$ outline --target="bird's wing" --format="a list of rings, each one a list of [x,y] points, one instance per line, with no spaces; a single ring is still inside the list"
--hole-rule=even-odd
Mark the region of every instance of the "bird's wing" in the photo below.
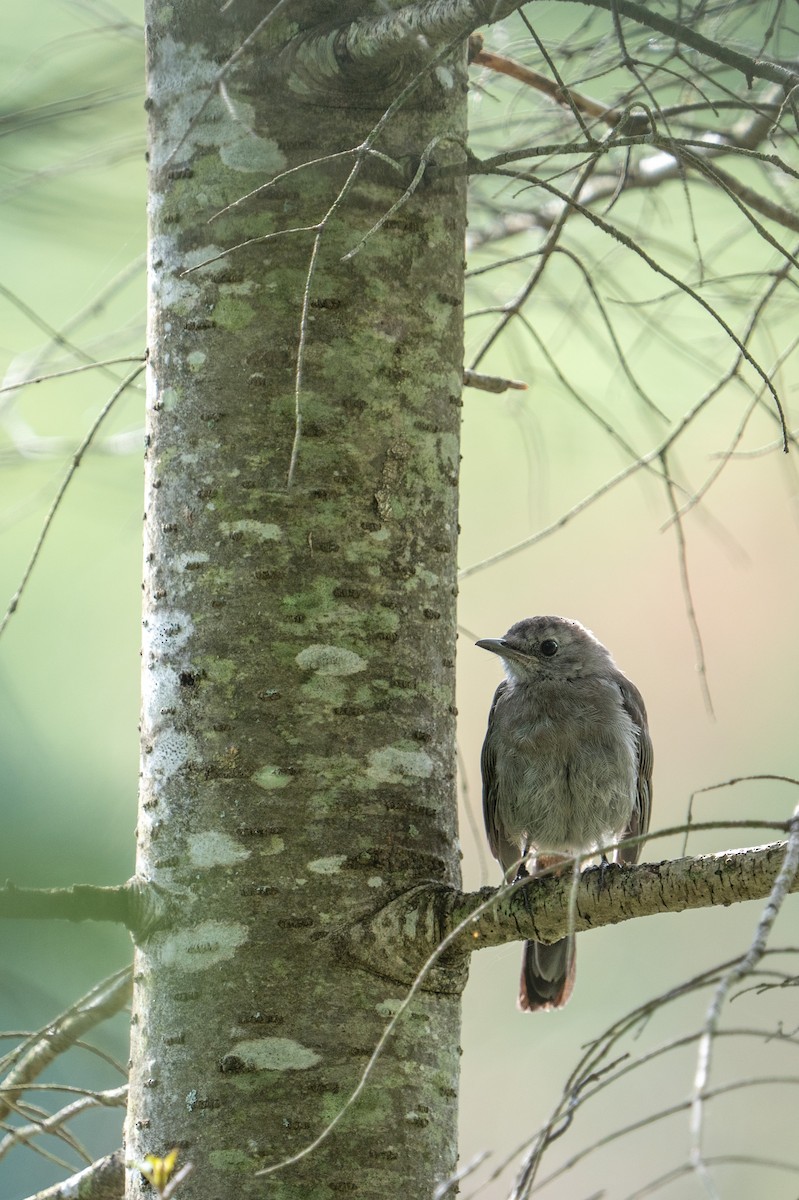
[[[498,791],[498,778],[496,762],[496,731],[494,719],[497,704],[507,688],[507,681],[503,681],[496,690],[489,713],[487,730],[481,753],[481,768],[483,784],[483,812],[486,831],[492,853],[501,863],[500,842],[500,835],[497,825]]]
[[[647,833],[650,821],[652,788],[653,750],[643,698],[637,687],[624,676],[620,674],[617,681],[621,693],[623,706],[636,727],[638,750],[638,765],[637,796],[629,824],[621,837],[625,838],[641,836]],[[636,863],[642,848],[642,841],[621,850],[618,855],[623,863]]]

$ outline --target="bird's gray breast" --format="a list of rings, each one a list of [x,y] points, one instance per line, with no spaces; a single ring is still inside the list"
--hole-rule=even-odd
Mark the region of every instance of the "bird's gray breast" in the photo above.
[[[633,808],[637,784],[637,728],[624,708],[619,688],[612,680],[591,679],[513,684],[507,688],[494,716],[496,728],[497,825],[507,841],[526,851],[528,846],[542,852],[573,852],[589,850],[614,840],[627,828]]]

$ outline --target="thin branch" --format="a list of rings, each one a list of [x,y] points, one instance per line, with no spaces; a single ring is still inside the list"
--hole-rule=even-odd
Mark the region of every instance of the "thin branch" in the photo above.
[[[641,25],[667,35],[682,45],[688,46],[709,58],[741,72],[748,86],[752,87],[754,78],[764,79],[781,85],[788,90],[799,85],[799,74],[776,63],[754,58],[735,49],[729,45],[706,37],[693,28],[664,16],[650,7],[646,7],[631,0],[574,0],[593,8],[604,9],[629,18]]]
[[[579,1088],[574,1091],[570,1099],[570,1113],[602,1093],[606,1088],[666,1055],[696,1043],[701,1036],[701,1031],[695,1031],[662,1044],[632,1060],[625,1056],[614,1063],[598,1077],[598,1073],[594,1070],[584,1073]],[[625,1127],[617,1128],[574,1153],[537,1184],[539,1191],[571,1170],[597,1150],[627,1135],[631,1132],[679,1111],[686,1111],[690,1106],[690,1100],[686,1099],[677,1106],[666,1110],[659,1110]],[[762,1044],[773,1036],[773,1031],[763,1028],[733,1028],[719,1031],[718,1036],[730,1039],[751,1038]],[[780,1038],[781,1042],[799,1050],[799,1041],[792,1038]],[[725,1085],[731,1088],[745,1085],[743,1081],[739,1084]],[[722,1089],[718,1089],[713,1095],[722,1094]],[[590,1084],[583,1087],[583,1082]]]
[[[119,1200],[123,1193],[125,1184],[125,1157],[121,1149],[95,1162],[69,1178],[29,1196],[25,1200],[74,1200],[77,1196],[82,1200]]]
[[[145,363],[140,363],[119,385],[101,410],[78,448],[53,500],[32,553],[19,584],[0,623],[0,637],[16,609],[41,552],[47,535],[67,489],[100,427],[118,399],[145,369]]]
[[[682,164],[696,170],[728,195],[761,237],[794,266],[799,266],[799,262],[791,252],[777,241],[771,234],[750,212],[749,207],[794,231],[799,232],[799,213],[784,209],[709,161],[709,157],[683,147],[676,156]],[[661,144],[668,154],[672,152],[669,143],[657,138],[655,144]]]
[[[744,1165],[770,1168],[793,1173],[799,1172],[799,1164],[757,1156],[728,1154],[708,1156],[705,1161],[708,1166]],[[688,1161],[673,1168],[624,1197],[624,1200],[643,1200],[662,1190],[668,1185],[693,1172],[693,1165]],[[765,1187],[765,1181],[758,1175],[759,1186]]]
[[[747,211],[746,206],[759,212],[764,216],[792,231],[799,232],[799,213],[778,204],[724,170],[715,163],[711,166],[696,155],[689,157],[681,155],[686,165],[695,167],[734,198],[742,202],[739,206],[751,221],[751,215]],[[769,241],[767,233],[759,223],[753,222],[759,233]],[[775,242],[781,253],[795,263],[793,256]]]
[[[94,987],[87,995],[5,1058],[14,1062],[0,1086],[0,1120],[13,1110],[22,1094],[31,1086],[33,1082],[55,1059],[73,1046],[86,1032],[122,1009],[130,1000],[132,981],[131,967],[126,967]]]
[[[0,289],[17,307],[21,307],[28,317],[49,335],[49,341],[34,352],[32,360],[26,358],[26,370],[31,371],[47,360],[54,346],[58,346],[90,366],[96,365],[94,360],[80,347],[68,340],[68,335],[75,331],[90,318],[98,316],[106,307],[112,298],[119,293],[144,266],[144,255],[134,259],[101,289],[99,293],[93,296],[91,301],[71,317],[60,330],[52,328],[13,294],[6,289]],[[17,381],[21,389],[27,381],[27,375]],[[110,379],[114,380],[114,373],[104,367],[105,372]],[[13,372],[15,363],[8,369]]]
[[[33,1149],[40,1149],[33,1143],[33,1139],[42,1134],[51,1134],[64,1137],[66,1123],[82,1113],[98,1107],[125,1107],[128,1090],[127,1084],[121,1086],[81,1097],[41,1120],[27,1125],[14,1127],[0,1142],[0,1159],[20,1143],[28,1145]],[[83,1152],[89,1163],[92,1159]]]
[[[318,233],[322,223],[308,226],[285,228],[244,240],[192,265],[180,273],[181,278],[228,256],[239,250],[249,246],[273,240],[281,237],[299,233],[310,232]]]
[[[575,265],[582,275],[584,283],[598,311],[614,350],[619,364],[626,378],[635,392],[651,411],[664,420],[668,419],[665,414],[645,392],[633,373],[617,337],[612,323],[592,278],[591,273],[578,256],[566,246],[557,246],[555,252],[564,255]]]
[[[764,955],[768,939],[777,916],[787,895],[797,887],[797,873],[799,869],[799,806],[796,807],[790,837],[783,848],[782,863],[768,895],[768,901],[759,921],[750,948],[739,962],[728,971],[718,985],[706,1015],[705,1026],[698,1050],[691,1109],[691,1144],[690,1161],[711,1195],[715,1195],[715,1188],[707,1171],[703,1148],[704,1100],[711,1070],[713,1045],[724,1005],[733,987],[752,972]]]
[[[354,246],[342,256],[341,261],[347,261],[357,255],[370,238],[380,230],[386,223],[416,192],[428,168],[434,148],[443,142],[450,141],[462,146],[463,142],[461,138],[445,133],[434,137],[423,150],[414,176],[410,183],[403,193]]]
[[[694,644],[696,667],[707,712],[711,717],[715,716],[707,674],[707,669],[702,638],[691,589],[687,558],[687,550],[683,524],[683,518],[678,505],[674,487],[669,472],[666,451],[661,456],[666,493],[677,544],[679,571],[685,609]]]
[[[476,369],[489,350],[505,329],[514,316],[518,314],[537,286],[558,243],[567,220],[572,214],[572,208],[579,208],[578,201],[581,191],[596,168],[599,150],[594,150],[593,155],[580,172],[569,194],[569,203],[565,204],[557,219],[553,224],[540,251],[539,259],[528,281],[517,296],[502,308],[502,316],[493,329],[483,341],[471,362],[471,369]]]
[[[743,782],[784,782],[799,787],[799,780],[793,777],[767,773],[762,773],[734,777],[730,779],[694,790],[689,797],[681,854],[684,856],[687,852],[688,841],[692,829],[694,800],[696,796],[734,786]]]
[[[554,521],[517,543],[503,549],[459,571],[458,579],[462,580],[485,570],[533,546],[567,525],[576,517],[616,487],[660,456],[660,449],[647,454],[637,461],[628,465],[573,506]]]
[[[463,375],[463,381],[464,387],[470,387],[490,393],[500,394],[508,390],[527,390],[528,386],[524,381],[488,375],[465,369]]]
[[[514,59],[485,49],[481,34],[473,34],[469,40],[469,61],[471,66],[482,66],[497,73],[503,74],[546,95],[557,103],[570,108],[588,139],[591,135],[582,114],[604,121],[608,124],[617,124],[620,118],[619,113],[565,85],[562,81],[553,81]],[[539,49],[543,51],[543,45],[539,41]]]
[[[568,1078],[550,1116],[533,1137],[511,1152],[495,1169],[490,1180],[498,1178],[518,1154],[524,1152],[525,1158],[517,1177],[516,1195],[528,1196],[545,1152],[551,1144],[568,1130],[578,1108],[606,1085],[643,1063],[670,1049],[677,1049],[698,1039],[699,1034],[687,1035],[640,1057],[631,1063],[623,1048],[623,1038],[635,1040],[652,1017],[666,1006],[717,984],[727,970],[740,960],[736,959],[718,964],[664,992],[649,999],[614,1022],[587,1046]],[[540,1183],[537,1190],[541,1189],[563,1172],[557,1169]],[[769,950],[767,954],[796,953],[791,947],[786,950]],[[723,1032],[735,1037],[735,1029]],[[472,1200],[477,1193],[471,1193],[465,1200]],[[657,1120],[662,1112],[649,1117]],[[751,1029],[737,1032],[752,1034]],[[610,1063],[606,1061],[609,1055],[614,1056]]]
[[[633,239],[619,228],[610,224],[571,195],[563,192],[545,179],[523,173],[497,171],[496,174],[511,174],[514,178],[523,179],[558,197],[562,202],[582,214],[586,219],[643,260],[651,270],[665,278],[694,300],[721,328],[738,349],[744,359],[760,377],[771,395],[778,413],[783,434],[783,450],[788,453],[788,431],[781,399],[767,374],[724,318],[697,290],[675,275],[656,260]]]
[[[18,382],[0,386],[0,394],[15,391],[21,391],[24,387],[100,368],[105,368],[116,365],[134,363],[143,364],[145,360],[142,355],[137,355],[98,361],[93,361],[75,367],[31,377],[26,377]]]
[[[572,1158],[561,1170],[553,1172],[545,1179],[539,1182],[536,1190],[540,1190],[564,1171],[597,1150],[650,1126],[690,1109],[690,1100],[685,1099],[646,1114],[640,1118],[617,1128]],[[544,1150],[569,1127],[571,1118],[583,1097],[577,1097],[576,1102],[564,1124],[554,1130],[548,1130],[542,1147],[537,1146],[523,1166],[509,1200],[527,1200],[531,1193],[535,1175],[531,1170],[539,1165]],[[799,1076],[763,1076],[732,1081],[707,1091],[707,1100],[717,1099],[755,1086],[772,1087],[779,1084],[799,1085]]]
[[[678,515],[682,516],[696,506],[722,472],[734,453],[740,439],[743,435],[750,416],[754,409],[761,401],[764,388],[752,392],[752,398],[728,449],[722,457],[722,461],[714,467],[703,484],[692,494],[679,510],[678,514],[673,514],[661,528],[666,529]],[[790,263],[786,261],[780,269],[775,272],[768,286],[757,302],[751,313],[745,330],[742,336],[743,343],[748,345],[764,312],[776,294],[780,285],[789,277]],[[778,357],[768,374],[771,379],[785,360],[793,351],[799,339],[793,339],[788,346]],[[742,359],[739,353],[719,382],[723,385],[737,374]],[[795,437],[789,430],[789,439],[792,443]]]
[[[328,218],[343,197],[344,188],[320,224],[314,240],[304,285],[300,321],[300,329],[294,383],[294,403],[295,425],[286,482],[287,491],[291,488],[298,460],[302,431],[302,412],[301,401],[310,304],[312,284],[318,258],[322,234]],[[353,179],[361,160],[357,160],[348,180]]]

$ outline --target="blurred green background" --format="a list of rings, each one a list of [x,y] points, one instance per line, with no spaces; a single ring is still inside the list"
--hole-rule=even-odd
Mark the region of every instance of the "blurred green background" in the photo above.
[[[603,640],[646,697],[656,754],[653,829],[684,822],[691,791],[743,774],[796,774],[797,456],[773,453],[735,458],[684,524],[693,599],[704,643],[715,720],[703,703],[663,483],[641,470],[535,546],[462,580],[459,652],[459,747],[462,759],[464,881],[469,888],[500,879],[483,843],[478,755],[500,664],[471,645],[475,637],[499,636],[519,617],[548,611],[578,618]],[[133,872],[138,740],[142,392],[124,394],[73,479],[25,594],[0,643],[3,814],[0,877],[31,885],[120,882]],[[43,353],[42,372],[75,365],[69,349],[55,345],[43,322],[100,359],[141,353],[144,343],[145,179],[140,5],[40,0],[35,13],[10,9],[2,19],[0,348],[7,385]],[[492,349],[480,369],[524,379],[530,390],[497,396],[466,390],[464,407],[461,566],[467,569],[549,525],[626,466],[630,458],[578,406],[572,388],[641,452],[647,452],[733,361],[733,348],[710,319],[611,240],[574,223],[569,245],[595,263],[594,279],[643,388],[669,419],[653,416],[625,379],[579,271],[566,258],[551,262],[527,315],[555,367],[520,321]],[[746,948],[763,905],[755,903],[724,910],[653,918],[580,937],[576,993],[565,1012],[528,1017],[515,1012],[520,947],[476,954],[464,1005],[463,1156],[492,1155],[462,1187],[491,1199],[505,1195],[511,1171],[492,1183],[491,1173],[545,1121],[584,1045],[628,1010]],[[129,365],[0,393],[0,598],[12,597],[70,457]],[[0,930],[0,1029],[29,1029],[45,1023],[131,956],[128,935],[102,927],[4,922]],[[755,237],[733,205],[699,185],[692,196],[696,238],[707,255],[705,292],[738,328],[780,256]],[[684,1112],[591,1154],[546,1190],[552,1196],[633,1195],[636,1187],[685,1161],[690,1145]],[[672,1051],[586,1105],[546,1160],[542,1174],[617,1126],[690,1095],[696,1047]],[[775,1082],[731,1092],[708,1107],[708,1152],[791,1159],[796,1090]],[[645,231],[670,269],[698,278],[684,189],[675,181],[625,200],[612,217],[633,233]],[[552,107],[540,95],[478,74],[472,100],[478,152],[530,141]],[[733,381],[681,438],[669,461],[675,478],[694,491],[732,440],[751,398],[744,384]],[[790,784],[760,782],[697,796],[693,819],[786,819],[798,799]],[[711,1083],[792,1073],[796,1039],[728,1038],[718,1048]],[[739,1162],[717,1168],[724,1197],[795,1196],[796,1175]],[[617,1052],[635,1054],[696,1028],[710,997],[707,991],[657,1015]],[[729,1025],[774,1032],[798,1024],[790,990],[759,997],[749,991],[732,1005]],[[59,1177],[59,1169],[19,1149],[0,1165],[0,1196],[14,1200]],[[472,278],[471,311],[507,302],[529,277],[530,261]],[[472,231],[479,233],[499,204],[526,211],[541,200],[517,184],[476,182]],[[757,352],[768,367],[795,334],[796,306],[775,301],[770,327],[756,338]],[[48,1073],[51,1081],[117,1086],[115,1070],[77,1052]],[[578,34],[582,15],[550,2],[534,6],[537,30],[550,47]],[[474,250],[470,269],[535,250],[542,234],[532,231]],[[78,1132],[94,1155],[118,1145],[119,1114],[84,1117]],[[692,853],[773,840],[769,833],[716,831],[691,837]],[[769,398],[748,425],[740,448],[752,451],[776,441]],[[492,48],[530,57],[527,31],[511,23],[491,31]],[[127,1055],[124,1017],[100,1029],[95,1041],[124,1061]],[[788,416],[796,409],[796,365],[788,356],[777,377]],[[467,365],[496,318],[475,315],[467,323]],[[642,857],[656,860],[682,853],[681,838],[650,841]],[[796,942],[795,903],[778,920],[773,945]],[[592,93],[614,99],[625,85],[619,72],[591,82]],[[702,1195],[697,1177],[680,1176],[664,1192],[671,1197]]]
[[[0,876],[24,885],[114,884],[132,875],[137,782],[143,392],[127,392],[98,434],[97,451],[86,456],[66,494],[26,593],[0,642],[0,721],[2,754]],[[10,5],[2,16],[0,118],[0,262],[0,348],[5,386],[27,371],[45,353],[35,374],[73,367],[78,361],[14,300],[15,296],[45,324],[99,359],[142,353],[144,343],[145,127],[142,99],[143,38],[139,3],[112,6],[43,0],[32,9]],[[76,448],[130,364],[31,386],[22,395],[0,394],[0,579],[3,610],[16,589],[52,499]],[[0,1030],[32,1030],[46,1024],[112,971],[131,960],[129,935],[110,926],[4,922],[0,931]],[[16,1149],[0,1163],[0,1195],[5,1200],[27,1195],[69,1173],[27,1149]],[[41,1081],[99,1088],[117,1087],[123,1080],[118,1071],[86,1051],[74,1051],[54,1064]],[[122,1109],[109,1109],[77,1118],[75,1132],[93,1156],[119,1146]],[[127,1020],[124,1014],[99,1028],[90,1040],[124,1064],[127,1058]],[[47,1148],[76,1169],[81,1160],[51,1138]],[[55,1092],[43,1105],[63,1104],[69,1098]]]

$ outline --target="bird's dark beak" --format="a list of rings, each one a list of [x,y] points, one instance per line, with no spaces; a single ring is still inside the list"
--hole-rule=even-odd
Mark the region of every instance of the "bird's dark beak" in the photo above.
[[[506,642],[502,639],[480,639],[475,644],[476,646],[490,651],[501,656],[505,654],[508,648]]]
[[[505,638],[500,639],[481,639],[474,644],[478,647],[485,649],[500,656],[506,663],[515,661],[527,665],[536,664],[536,660],[511,644]]]

